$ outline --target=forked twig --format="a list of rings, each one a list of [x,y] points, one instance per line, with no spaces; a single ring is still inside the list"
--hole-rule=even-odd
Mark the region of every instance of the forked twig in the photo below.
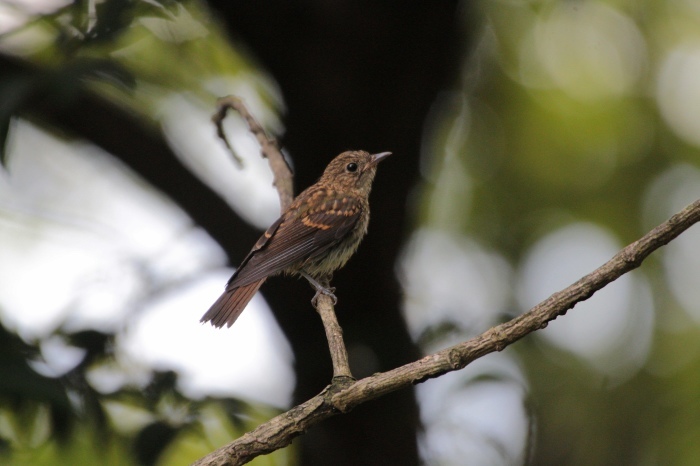
[[[277,145],[276,141],[268,136],[264,129],[249,111],[241,98],[230,95],[217,99],[217,112],[211,117],[217,129],[217,134],[224,142],[231,153],[238,166],[242,166],[243,162],[233,149],[227,138],[223,129],[223,121],[229,108],[234,109],[246,122],[250,131],[256,138],[260,145],[262,156],[268,159],[274,178],[273,184],[277,189],[280,200],[281,212],[286,211],[293,199],[293,174]]]
[[[238,163],[242,164],[241,160],[234,152],[223,130],[223,121],[229,108],[234,109],[246,121],[251,132],[257,139],[261,147],[262,156],[268,159],[273,175],[274,180],[273,184],[277,189],[280,200],[281,212],[285,211],[293,200],[293,175],[278,147],[276,141],[268,136],[264,129],[249,111],[240,97],[232,96],[226,96],[217,100],[217,112],[211,117],[217,128],[217,134],[224,141]],[[320,300],[315,301],[315,306],[321,317],[328,340],[333,366],[334,379],[339,377],[353,380],[349,367],[347,352],[342,337],[342,329],[339,325],[335,314],[333,301],[327,296],[322,295]],[[327,279],[325,283],[326,287],[331,287]]]

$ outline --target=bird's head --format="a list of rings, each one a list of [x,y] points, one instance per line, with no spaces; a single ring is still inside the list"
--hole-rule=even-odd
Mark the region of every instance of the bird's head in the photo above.
[[[364,193],[368,193],[376,173],[377,164],[391,154],[391,152],[385,152],[374,154],[370,154],[364,151],[348,151],[342,153],[332,160],[324,172],[321,178],[321,182],[331,184],[337,188],[351,190],[357,190]]]

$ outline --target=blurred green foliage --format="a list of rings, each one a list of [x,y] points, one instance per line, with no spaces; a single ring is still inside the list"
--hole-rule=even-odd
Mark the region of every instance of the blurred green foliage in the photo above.
[[[21,338],[0,326],[0,461],[7,465],[69,465],[92,464],[117,465],[187,465],[277,414],[278,409],[231,399],[213,398],[190,400],[179,391],[175,372],[153,372],[147,387],[125,387],[109,394],[98,391],[89,381],[91,371],[114,364],[114,335],[93,331],[70,332],[59,328],[54,336],[83,351],[80,364],[60,376],[40,375],[32,364],[42,364],[41,341]],[[31,16],[18,28],[0,34],[0,48],[5,54],[19,56],[27,66],[20,72],[0,71],[0,163],[6,165],[5,148],[12,118],[35,98],[46,99],[57,106],[71,102],[84,88],[140,117],[146,126],[157,125],[158,99],[176,90],[212,104],[219,95],[206,87],[207,79],[223,75],[240,76],[256,73],[250,62],[235,50],[202,2],[109,0],[105,2],[75,1],[51,13]],[[259,465],[290,464],[291,448],[253,461]],[[249,82],[263,100],[270,97],[263,77]]]
[[[483,246],[505,257],[517,272],[538,240],[562,227],[582,222],[603,227],[621,246],[632,241],[700,195],[700,182],[691,166],[700,167],[700,143],[685,128],[698,128],[700,87],[695,77],[700,55],[700,15],[694,2],[544,2],[485,1],[480,3],[484,27],[477,46],[466,58],[460,90],[445,98],[430,128],[430,154],[443,154],[429,160],[424,192],[427,200],[421,207],[423,225],[474,238]],[[691,232],[681,254],[687,261],[672,266],[664,250],[650,259],[634,276],[650,284],[656,321],[647,357],[622,380],[611,380],[586,362],[585,356],[555,345],[538,335],[514,346],[525,373],[533,421],[531,464],[584,465],[660,464],[689,465],[700,463],[700,449],[691,441],[700,435],[700,353],[700,332],[695,310],[683,306],[668,268],[683,267],[680,275],[700,277],[696,232]],[[679,171],[687,174],[684,183],[664,181]],[[513,290],[498,289],[516,303],[518,283]],[[504,309],[496,321],[525,309]],[[629,351],[621,334],[619,353]],[[617,355],[601,353],[597,358],[615,360]],[[631,319],[643,318],[634,307],[630,312]],[[561,256],[562,267],[570,259]]]

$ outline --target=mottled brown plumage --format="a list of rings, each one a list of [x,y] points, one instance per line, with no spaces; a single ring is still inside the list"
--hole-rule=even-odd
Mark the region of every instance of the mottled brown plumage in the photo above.
[[[372,155],[363,151],[347,151],[332,160],[317,183],[302,192],[282,215],[261,237],[228,282],[224,292],[202,318],[200,322],[210,322],[215,326],[232,325],[267,277],[281,272],[301,275],[308,279],[318,292],[332,295],[331,291],[323,288],[318,281],[345,265],[366,233],[369,220],[369,206],[368,199],[377,164],[391,153],[387,152]]]

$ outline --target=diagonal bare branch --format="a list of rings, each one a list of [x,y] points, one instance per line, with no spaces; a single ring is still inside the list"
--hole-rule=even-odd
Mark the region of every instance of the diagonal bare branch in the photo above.
[[[639,239],[626,247],[600,267],[563,290],[554,294],[522,315],[490,329],[476,337],[398,368],[353,382],[339,378],[318,395],[261,425],[252,431],[194,463],[199,466],[228,465],[241,465],[258,456],[266,454],[289,445],[293,439],[329,417],[349,411],[360,404],[405,387],[422,382],[465,367],[471,362],[487,354],[505,349],[509,345],[538,329],[545,328],[547,324],[626,273],[638,267],[652,252],[671,241],[700,220],[700,200],[697,200]]]

